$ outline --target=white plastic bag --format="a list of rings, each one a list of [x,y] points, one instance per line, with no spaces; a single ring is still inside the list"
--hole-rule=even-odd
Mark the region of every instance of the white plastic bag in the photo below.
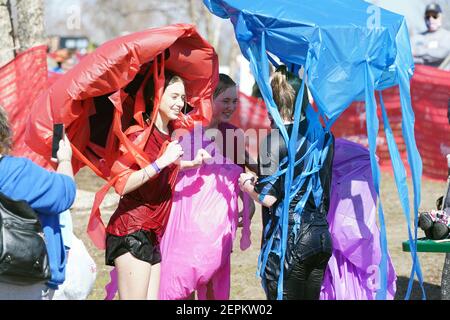
[[[53,300],[85,300],[91,292],[95,283],[97,271],[95,262],[89,254],[86,248],[81,240],[74,236],[73,237],[72,246],[70,250],[66,270],[66,280],[55,292]]]

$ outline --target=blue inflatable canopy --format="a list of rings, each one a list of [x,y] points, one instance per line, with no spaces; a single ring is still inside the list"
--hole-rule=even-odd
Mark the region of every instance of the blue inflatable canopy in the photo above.
[[[408,31],[404,17],[360,0],[277,0],[265,1],[243,0],[203,0],[205,4],[212,13],[222,18],[231,20],[242,53],[248,60],[267,107],[288,146],[287,170],[281,170],[272,177],[273,181],[282,174],[286,175],[285,194],[290,194],[278,209],[280,242],[273,238],[260,253],[259,271],[264,268],[269,252],[277,253],[283,263],[287,236],[287,218],[290,199],[305,182],[309,186],[304,201],[312,193],[316,199],[320,199],[322,190],[317,175],[330,144],[322,138],[342,112],[354,101],[366,101],[366,119],[374,183],[379,198],[380,173],[376,157],[376,140],[379,129],[375,91],[379,91],[384,127],[403,211],[406,217],[413,264],[406,299],[409,299],[415,274],[417,276],[425,299],[422,276],[416,250],[417,240],[418,209],[420,202],[422,163],[414,138],[414,114],[411,107],[410,82],[414,69]],[[277,59],[295,73],[304,66],[305,81],[318,107],[318,113],[308,106],[307,116],[311,129],[308,137],[316,140],[303,160],[305,171],[300,178],[294,180],[293,169],[299,163],[295,161],[298,124],[300,120],[300,108],[304,93],[304,86],[300,91],[295,110],[293,134],[289,137],[274,102],[270,85],[269,63],[277,64]],[[410,225],[410,206],[405,167],[400,157],[382,100],[381,90],[399,85],[402,116],[402,131],[406,146],[414,189],[414,227]],[[377,292],[377,299],[386,299],[387,247],[386,234],[382,204],[379,200],[379,215],[382,255],[379,267],[380,287]],[[278,298],[282,299],[283,280],[278,283]],[[304,204],[302,200],[295,212],[301,216]],[[325,124],[325,128],[319,126],[320,116]],[[282,269],[279,280],[284,276]]]

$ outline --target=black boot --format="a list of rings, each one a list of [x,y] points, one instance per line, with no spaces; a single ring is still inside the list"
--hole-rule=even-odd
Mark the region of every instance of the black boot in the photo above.
[[[447,238],[450,232],[450,231],[447,225],[443,223],[439,222],[435,222],[432,230],[433,238],[431,239],[436,240],[441,240]]]
[[[422,212],[424,213],[420,213],[419,217],[418,226],[425,232],[426,238],[431,239],[433,239],[433,234],[432,232],[434,223],[431,217],[428,212]]]
[[[433,221],[431,217],[428,212],[421,212],[419,216],[418,226],[424,231],[425,231],[433,227]]]

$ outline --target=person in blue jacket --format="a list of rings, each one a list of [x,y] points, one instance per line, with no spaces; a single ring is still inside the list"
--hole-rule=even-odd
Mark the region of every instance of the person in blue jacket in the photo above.
[[[48,171],[27,159],[8,155],[11,149],[11,131],[5,111],[0,106],[0,192],[14,200],[25,200],[38,214],[44,231],[51,272],[51,279],[45,284],[40,284],[29,286],[17,286],[0,282],[0,300],[42,300],[51,299],[55,290],[65,281],[66,253],[62,239],[59,214],[70,208],[75,200],[76,190],[71,162],[72,156],[72,149],[66,135],[60,142],[57,157],[58,164],[56,173]]]

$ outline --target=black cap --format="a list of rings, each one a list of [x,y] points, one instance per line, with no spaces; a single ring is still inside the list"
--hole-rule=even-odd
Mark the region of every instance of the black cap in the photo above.
[[[430,3],[432,4],[427,5],[425,12],[425,13],[429,12],[433,12],[442,13],[442,10],[439,4],[435,3]]]

